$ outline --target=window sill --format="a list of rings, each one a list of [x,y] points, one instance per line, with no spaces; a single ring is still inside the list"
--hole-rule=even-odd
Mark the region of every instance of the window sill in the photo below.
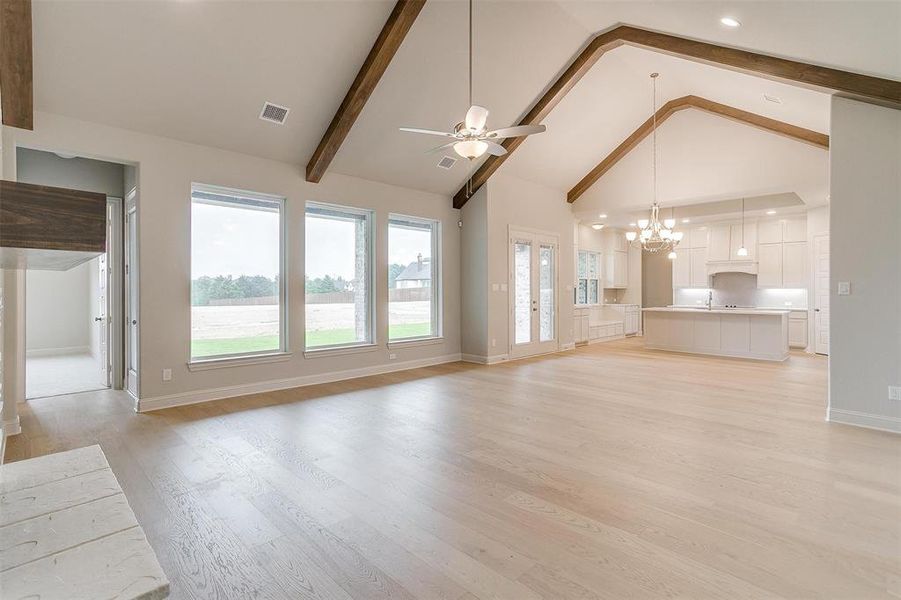
[[[309,349],[304,351],[304,358],[321,358],[346,355],[376,351],[381,347],[376,344],[361,344],[359,345],[332,347],[325,347],[318,349]]]
[[[416,338],[404,340],[399,340],[388,342],[388,349],[399,349],[440,344],[445,343],[445,338],[440,336],[436,337],[422,338]]]
[[[288,361],[293,357],[293,353],[287,352],[279,352],[275,353],[246,356],[219,358],[202,359],[188,362],[187,364],[189,371],[202,371],[214,369],[234,367]]]

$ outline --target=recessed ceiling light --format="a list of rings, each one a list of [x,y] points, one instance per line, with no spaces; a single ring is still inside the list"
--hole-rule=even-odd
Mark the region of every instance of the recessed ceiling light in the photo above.
[[[681,222],[684,224],[690,223],[690,219],[688,218],[683,218]]]
[[[600,230],[604,228],[604,225],[599,223],[596,223],[591,225],[591,227],[595,230]]]
[[[606,219],[607,218],[607,214],[606,213],[602,213],[598,215],[598,218],[602,219]]]
[[[721,24],[728,27],[732,28],[736,28],[741,26],[741,24],[738,20],[733,17],[725,16],[720,19]]]
[[[768,215],[775,215],[777,211],[775,210],[767,210],[766,213]]]
[[[764,93],[763,95],[765,100],[774,103],[778,104],[782,104],[783,102],[781,98],[768,94]]]

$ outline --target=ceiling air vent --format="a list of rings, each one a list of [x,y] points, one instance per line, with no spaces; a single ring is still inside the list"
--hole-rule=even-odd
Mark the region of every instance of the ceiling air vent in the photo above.
[[[452,168],[456,163],[458,159],[448,156],[444,156],[437,165],[440,168],[448,170]]]
[[[264,105],[259,117],[262,120],[280,124],[284,124],[285,121],[290,109],[289,108],[277,105],[267,101]]]

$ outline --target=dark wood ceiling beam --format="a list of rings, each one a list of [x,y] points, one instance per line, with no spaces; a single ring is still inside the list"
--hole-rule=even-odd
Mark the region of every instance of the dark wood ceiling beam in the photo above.
[[[658,127],[677,111],[688,109],[697,109],[821,148],[829,149],[829,136],[825,134],[770,118],[693,95],[689,95],[669,101],[656,111],[656,119]],[[652,133],[654,119],[653,115],[643,123],[568,192],[567,199],[570,203],[575,201],[617,163],[647,137]]]
[[[320,181],[378,83],[406,36],[424,5],[426,0],[398,0],[394,8],[314,153],[306,167],[306,180],[315,183]]]
[[[651,31],[630,26],[622,25],[594,37],[566,70],[536,102],[518,125],[538,125],[578,82],[581,78],[606,52],[625,44],[789,83],[835,93],[886,106],[901,107],[901,82],[834,69]],[[505,156],[489,156],[472,176],[470,195],[475,193],[526,138],[513,138],[505,141],[503,145],[508,151]],[[454,197],[454,207],[461,208],[469,198],[466,185]]]
[[[33,69],[31,0],[0,0],[0,108],[3,125],[32,130],[33,126]]]

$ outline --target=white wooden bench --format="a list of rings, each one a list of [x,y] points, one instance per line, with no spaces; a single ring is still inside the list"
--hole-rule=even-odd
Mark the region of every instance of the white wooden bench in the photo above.
[[[155,600],[169,597],[169,583],[100,447],[95,445],[79,449],[12,463],[0,466],[0,596],[3,600],[36,599],[128,599]]]

